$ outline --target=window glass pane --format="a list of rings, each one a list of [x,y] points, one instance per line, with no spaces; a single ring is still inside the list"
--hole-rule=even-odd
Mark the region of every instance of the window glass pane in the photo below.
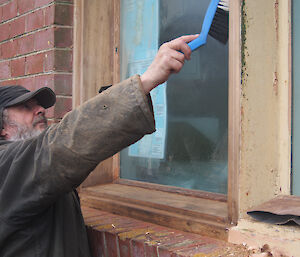
[[[193,53],[191,61],[187,62],[180,73],[172,76],[168,81],[151,92],[153,100],[157,131],[152,135],[146,136],[136,144],[121,152],[121,177],[128,179],[201,190],[227,194],[227,163],[228,91],[228,46],[220,43],[209,36],[206,45]],[[121,79],[126,78],[136,73],[142,73],[151,61],[161,44],[172,39],[185,34],[199,33],[209,0],[160,0],[121,0]]]
[[[293,29],[293,85],[293,128],[292,149],[293,161],[292,166],[292,170],[293,174],[292,179],[293,183],[292,186],[292,190],[293,194],[300,196],[300,155],[300,100],[299,102],[300,96],[300,73],[295,71],[300,70],[300,18],[299,14],[300,8],[300,1],[293,1],[293,19],[292,23]]]

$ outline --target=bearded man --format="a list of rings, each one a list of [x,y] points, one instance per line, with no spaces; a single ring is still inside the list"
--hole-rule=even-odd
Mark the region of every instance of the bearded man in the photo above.
[[[75,189],[79,186],[94,168],[102,161],[142,138],[145,134],[149,134],[155,131],[155,124],[149,92],[158,85],[166,81],[171,73],[179,72],[184,63],[185,59],[190,59],[191,50],[186,43],[198,37],[196,35],[180,37],[161,46],[154,60],[145,73],[141,76],[136,75],[108,89],[67,114],[60,123],[48,127],[44,110],[54,105],[56,97],[51,89],[44,88],[31,92],[20,86],[8,86],[0,87],[0,130],[1,134],[0,147],[0,257],[39,257],[43,256],[52,257],[84,257],[91,256],[84,223],[80,208],[79,200]]]

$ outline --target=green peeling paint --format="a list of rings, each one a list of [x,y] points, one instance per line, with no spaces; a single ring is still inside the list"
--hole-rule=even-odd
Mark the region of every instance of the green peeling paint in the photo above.
[[[246,7],[245,0],[243,0],[241,4],[241,74],[242,84],[243,86],[247,76],[246,71],[246,58],[247,48],[246,43],[247,37],[247,28],[248,24],[247,15],[247,11]]]

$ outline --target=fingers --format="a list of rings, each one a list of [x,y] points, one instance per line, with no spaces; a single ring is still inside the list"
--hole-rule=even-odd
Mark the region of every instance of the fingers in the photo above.
[[[170,51],[169,56],[168,55],[169,60],[166,62],[167,66],[168,70],[169,68],[170,73],[178,73],[180,71],[184,64],[185,59],[185,55],[183,53],[173,50],[175,51]]]
[[[170,68],[170,73],[179,73],[183,66],[185,64],[175,59],[173,59],[171,65],[170,63],[171,70]]]
[[[178,38],[167,43],[165,44],[169,45],[167,46],[175,50],[182,52],[187,60],[190,60],[191,53],[191,49],[190,48],[187,44],[189,42],[197,38],[198,36],[198,34],[194,35],[190,35],[182,36]]]
[[[170,49],[171,48],[166,48],[164,52],[163,50],[161,53],[162,56],[164,56],[169,59],[173,59],[178,61],[182,63],[183,65],[185,61],[185,55],[183,53],[176,50]]]
[[[162,64],[164,69],[169,70],[169,73],[178,73],[181,69],[184,64],[185,59],[189,60],[191,55],[191,50],[187,43],[194,39],[198,37],[198,35],[187,35],[175,39],[164,44],[159,49],[157,57],[160,59],[161,63]]]
[[[185,55],[183,53],[176,51],[172,51],[171,55],[172,57],[173,58],[179,61],[184,64],[185,59]]]
[[[197,38],[199,35],[200,34],[197,34],[193,35],[186,35],[179,37],[182,39],[187,43],[188,43],[193,40]]]
[[[154,88],[158,85],[166,81],[172,73],[178,73],[182,68],[186,59],[189,60],[191,55],[191,50],[187,43],[193,40],[199,36],[197,35],[187,35],[173,40],[162,45],[153,61],[144,74],[141,75],[141,82],[145,93],[148,93]]]

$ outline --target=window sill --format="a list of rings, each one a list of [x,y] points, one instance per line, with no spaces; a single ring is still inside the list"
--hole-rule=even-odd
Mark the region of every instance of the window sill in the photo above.
[[[119,184],[108,184],[84,188],[80,190],[80,197],[83,206],[90,207],[100,210],[133,218],[177,229],[227,241],[228,237],[228,226],[229,228],[228,217],[227,202],[201,198],[193,196],[183,195],[176,193],[165,192],[156,190],[129,185]]]

